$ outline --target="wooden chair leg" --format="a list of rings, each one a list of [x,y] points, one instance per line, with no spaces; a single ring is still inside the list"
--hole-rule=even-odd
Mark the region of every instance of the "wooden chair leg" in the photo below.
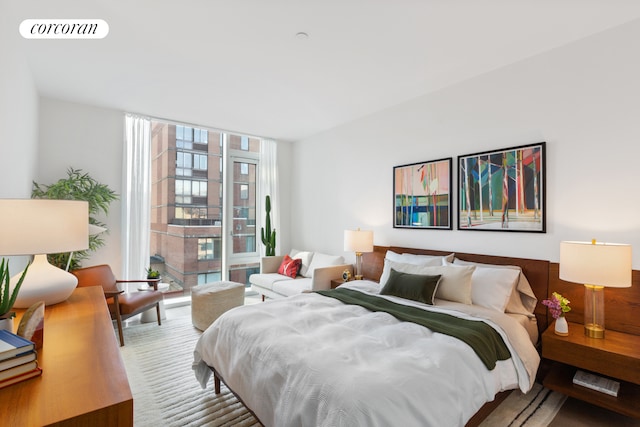
[[[119,303],[117,296],[114,298],[115,306],[115,312],[116,320],[118,331],[120,343],[120,346],[124,346],[124,340],[122,324],[122,320],[120,312]]]
[[[160,305],[159,301],[156,305],[157,318],[158,324],[159,325],[161,325],[161,316]]]

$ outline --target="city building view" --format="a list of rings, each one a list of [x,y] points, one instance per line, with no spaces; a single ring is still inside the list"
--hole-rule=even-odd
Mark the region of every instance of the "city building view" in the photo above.
[[[161,273],[162,281],[171,285],[166,297],[189,295],[192,287],[218,280],[231,280],[249,285],[248,279],[250,275],[259,271],[259,234],[256,223],[257,192],[256,181],[259,162],[260,138],[237,135],[189,125],[153,120],[152,125],[151,154],[151,195],[150,266]]]

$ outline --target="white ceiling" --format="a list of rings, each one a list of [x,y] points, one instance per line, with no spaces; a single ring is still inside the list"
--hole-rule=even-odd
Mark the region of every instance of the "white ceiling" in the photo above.
[[[27,40],[17,36],[15,41],[25,53],[39,92],[44,96],[285,140],[299,140],[350,121],[640,17],[639,0],[244,0],[103,0],[1,1],[16,34],[21,20],[33,18],[89,18],[106,20],[111,30],[103,40]],[[302,31],[310,34],[307,40],[295,36]]]

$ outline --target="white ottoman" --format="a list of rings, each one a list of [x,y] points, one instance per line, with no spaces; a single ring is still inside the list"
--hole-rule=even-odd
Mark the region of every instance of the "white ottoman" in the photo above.
[[[192,324],[198,329],[203,331],[209,327],[217,318],[225,312],[230,309],[244,304],[245,285],[237,282],[225,281],[220,281],[196,286],[191,288],[191,304]]]

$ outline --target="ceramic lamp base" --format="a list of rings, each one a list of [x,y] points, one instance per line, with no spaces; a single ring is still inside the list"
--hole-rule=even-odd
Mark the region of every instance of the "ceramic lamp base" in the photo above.
[[[39,301],[44,301],[47,306],[65,301],[70,296],[77,286],[77,278],[72,274],[50,264],[47,260],[46,255],[36,255],[26,274],[13,307],[18,308],[27,308]],[[12,278],[12,287],[14,286],[22,273],[20,273]]]

